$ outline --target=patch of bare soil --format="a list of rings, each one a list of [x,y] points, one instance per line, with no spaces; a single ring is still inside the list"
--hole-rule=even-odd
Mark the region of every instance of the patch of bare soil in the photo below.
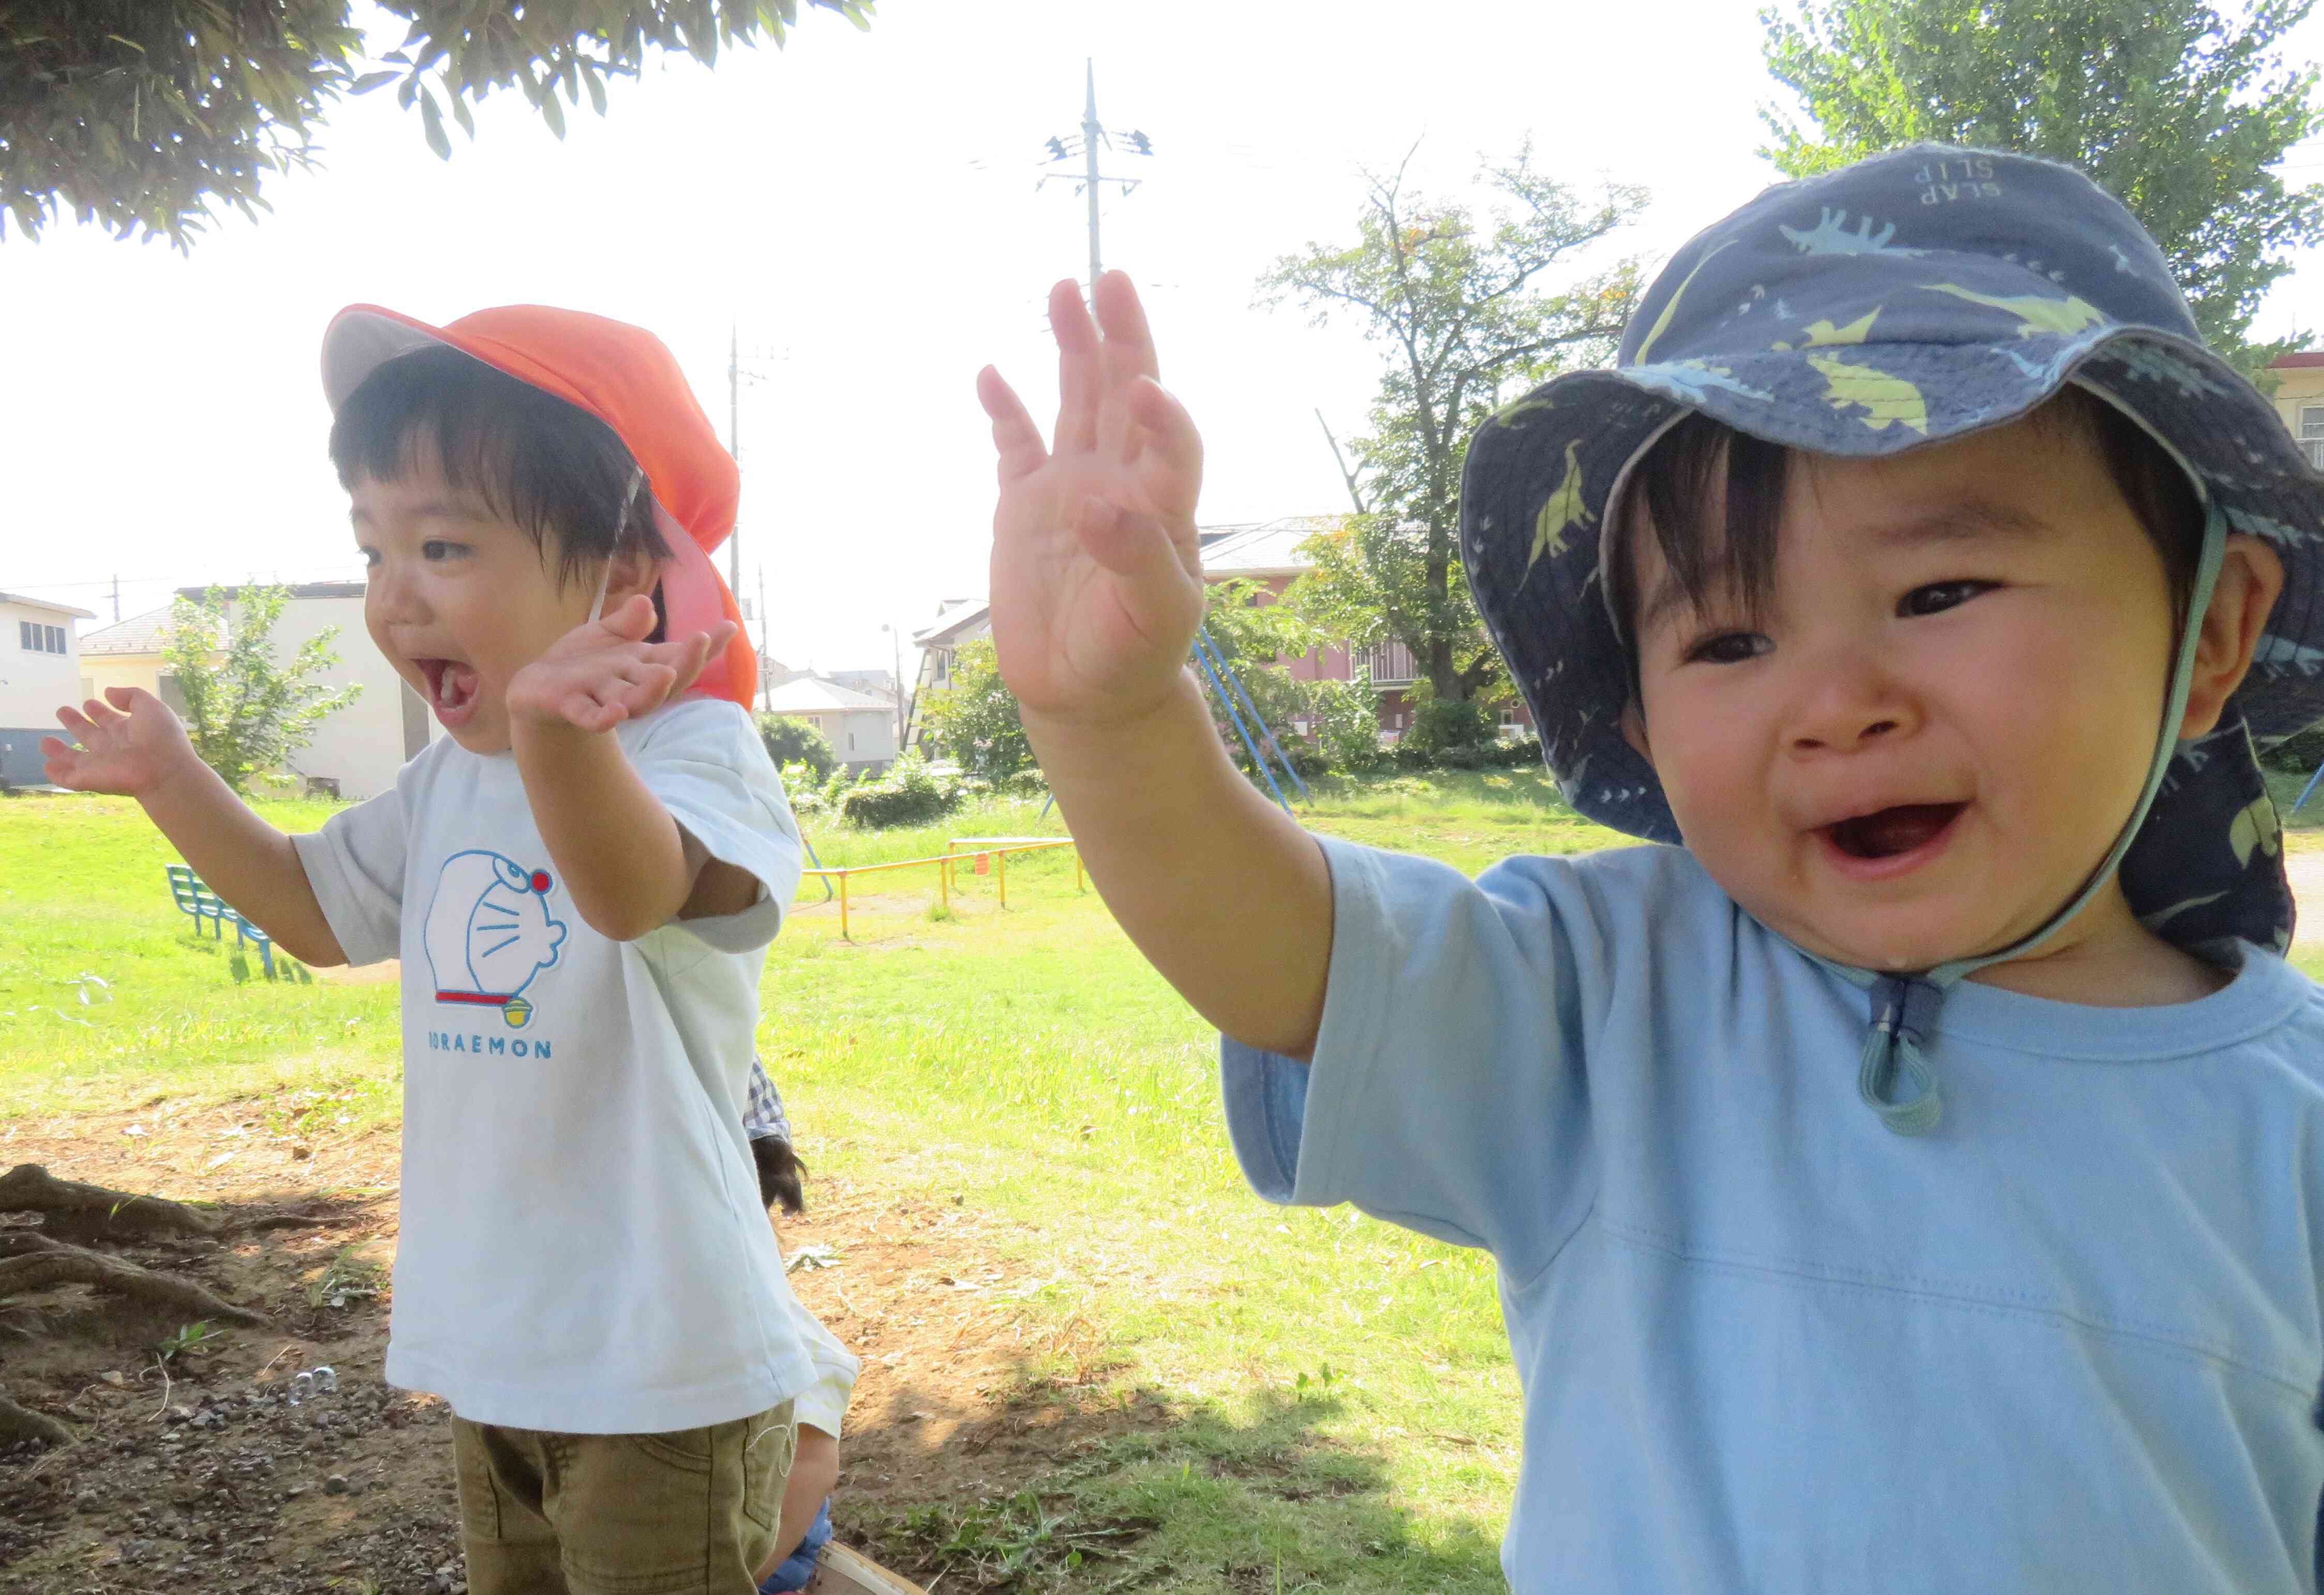
[[[19,1121],[0,1136],[0,1166],[38,1162],[60,1177],[217,1204],[229,1221],[261,1207],[319,1216],[311,1227],[113,1246],[114,1254],[181,1276],[269,1318],[271,1328],[226,1328],[187,1346],[180,1314],[74,1285],[16,1296],[0,1308],[0,1383],[18,1403],[69,1424],[74,1443],[51,1450],[28,1443],[0,1453],[0,1595],[76,1595],[130,1590],[222,1595],[456,1595],[466,1589],[444,1404],[382,1383],[398,1170],[395,1135],[336,1130],[328,1102],[297,1093],[268,1102]],[[1026,1297],[1043,1284],[1001,1257],[1015,1232],[966,1205],[810,1179],[808,1215],[781,1225],[796,1290],[865,1364],[848,1421],[835,1515],[843,1539],[858,1539],[930,1505],[1002,1497],[1104,1440],[1166,1420],[1150,1401],[1105,1394],[1108,1362],[1093,1326],[1027,1311]],[[927,1583],[942,1566],[898,1566]]]

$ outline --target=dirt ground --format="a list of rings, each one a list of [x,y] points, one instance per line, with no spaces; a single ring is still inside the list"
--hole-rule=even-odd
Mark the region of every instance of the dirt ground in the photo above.
[[[68,1448],[0,1452],[0,1595],[57,1595],[168,1589],[173,1595],[452,1594],[465,1590],[445,1406],[381,1382],[387,1323],[384,1273],[396,1235],[397,1148],[392,1133],[332,1133],[328,1103],[291,1097],[276,1102],[22,1121],[0,1136],[0,1168],[34,1162],[64,1178],[220,1203],[229,1215],[260,1209],[319,1215],[319,1224],[238,1238],[110,1249],[187,1276],[272,1320],[271,1329],[228,1328],[216,1346],[158,1355],[186,1314],[138,1308],[74,1285],[0,1305],[0,1382],[18,1402],[68,1422],[80,1437]],[[946,1571],[881,1535],[918,1507],[1002,1496],[1081,1450],[1163,1417],[1144,1401],[1099,1394],[1103,1358],[1090,1325],[1024,1312],[1022,1297],[1040,1286],[996,1255],[1001,1223],[961,1203],[900,1199],[819,1177],[809,1184],[810,1213],[780,1226],[798,1293],[864,1361],[845,1436],[835,1515],[843,1540],[877,1543],[888,1561],[926,1582]],[[297,1374],[330,1367],[338,1388],[291,1403]],[[955,1566],[945,1595],[979,1587]]]

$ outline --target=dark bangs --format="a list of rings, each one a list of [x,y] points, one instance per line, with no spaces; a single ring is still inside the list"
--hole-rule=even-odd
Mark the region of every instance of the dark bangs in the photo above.
[[[392,358],[376,368],[341,406],[332,427],[328,449],[342,484],[350,490],[360,480],[397,481],[432,452],[448,487],[477,496],[494,515],[525,530],[564,583],[584,576],[595,563],[634,545],[659,561],[671,554],[655,522],[651,496],[632,456],[609,426],[578,408],[451,347],[433,345]]]
[[[1774,594],[1784,499],[1793,452],[1694,412],[1670,428],[1638,463],[1622,507],[1609,580],[1615,612],[1621,619],[1635,675],[1642,605],[1633,554],[1644,512],[1679,596],[1700,612],[1731,602],[1753,625],[1764,619]],[[2069,386],[2025,418],[2052,438],[2084,438],[2097,447],[2108,475],[2159,552],[2178,612],[2183,618],[2199,565],[2205,513],[2194,485],[2174,459],[2135,422],[2112,404],[2082,388]]]

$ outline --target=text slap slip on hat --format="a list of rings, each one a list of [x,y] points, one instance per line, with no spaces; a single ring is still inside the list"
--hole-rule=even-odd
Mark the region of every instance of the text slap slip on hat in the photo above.
[[[2026,952],[2074,914],[2116,863],[2133,910],[2161,935],[2190,947],[2236,936],[2278,951],[2289,945],[2293,912],[2277,824],[2253,750],[2324,718],[2324,486],[2266,399],[2205,346],[2158,247],[2122,206],[2075,170],[2029,156],[1923,144],[1873,157],[1822,177],[1773,188],[1683,245],[1645,294],[1611,370],[1569,373],[1546,383],[1480,428],[1467,457],[1462,500],[1462,549],[1479,608],[1542,733],[1545,761],[1577,811],[1651,842],[1682,841],[1653,769],[1621,734],[1630,674],[1601,576],[1615,497],[1631,467],[1673,424],[1692,411],[1768,442],[1820,454],[1872,458],[2007,423],[2075,383],[2127,412],[2186,467],[2208,509],[2208,528],[2192,614],[2202,613],[2228,531],[2265,538],[2283,561],[2287,579],[2245,681],[2212,733],[2189,744],[2160,740],[2145,800],[2082,894],[2024,944],[1907,978],[1843,970],[1874,994],[1860,1090],[1892,1128],[1911,1133],[1934,1126],[1940,1102],[1917,1050],[1943,991],[1978,967]],[[2182,713],[2193,639],[2182,634],[2166,727]]]
[[[479,310],[438,328],[378,306],[353,305],[336,314],[325,334],[322,365],[325,392],[334,412],[383,363],[422,346],[447,346],[580,409],[610,427],[642,469],[671,558],[659,573],[669,635],[712,631],[722,618],[735,622],[735,632],[722,655],[708,661],[691,691],[751,706],[756,688],[756,658],[733,595],[708,558],[733,531],[740,490],[739,473],[666,346],[645,329],[587,313],[541,306],[509,306]]]

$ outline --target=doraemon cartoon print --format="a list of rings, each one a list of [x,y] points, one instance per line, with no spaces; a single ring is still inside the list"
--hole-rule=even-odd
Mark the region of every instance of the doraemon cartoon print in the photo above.
[[[478,848],[455,853],[444,862],[425,920],[424,943],[439,1003],[495,1007],[512,1029],[525,1026],[534,1007],[522,994],[541,972],[554,966],[568,929],[565,923],[550,917],[546,899],[552,881],[546,871],[529,871],[505,855]]]

